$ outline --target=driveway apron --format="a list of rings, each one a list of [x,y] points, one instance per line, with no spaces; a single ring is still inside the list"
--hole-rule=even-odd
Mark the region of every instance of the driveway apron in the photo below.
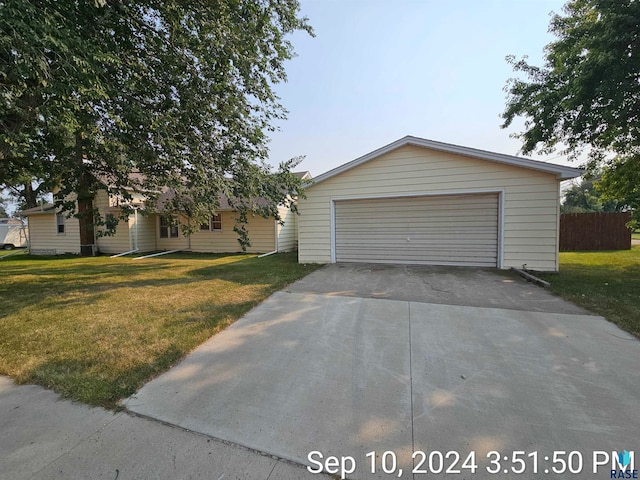
[[[421,478],[429,463],[420,464],[424,452],[457,452],[461,460],[453,469],[460,469],[464,459],[474,451],[479,469],[473,474],[462,468],[460,478],[495,478],[487,454],[492,450],[510,458],[501,465],[498,477],[511,467],[513,451],[539,452],[539,471],[552,466],[543,459],[557,451],[578,451],[584,458],[583,472],[591,474],[593,450],[637,449],[640,420],[640,342],[600,317],[592,316],[504,272],[454,269],[330,265],[273,296],[223,332],[203,344],[177,366],[151,382],[123,403],[130,411],[312,467],[332,456],[354,458],[343,460],[349,478]],[[528,457],[529,466],[519,478],[534,478],[532,457]],[[460,291],[477,291],[465,306]],[[456,458],[451,454],[444,464],[445,470]],[[430,467],[438,469],[436,455]]]

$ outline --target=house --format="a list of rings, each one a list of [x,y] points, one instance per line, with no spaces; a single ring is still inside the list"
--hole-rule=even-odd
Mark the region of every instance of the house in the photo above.
[[[117,226],[115,235],[107,236],[96,235],[94,247],[95,253],[116,254],[127,252],[146,252],[168,250],[185,250],[195,252],[228,253],[241,251],[234,228],[237,214],[229,204],[226,198],[220,197],[220,207],[209,221],[199,226],[193,234],[185,236],[179,227],[179,223],[188,224],[190,220],[183,216],[168,218],[159,214],[144,214],[136,208],[126,221],[120,220]],[[34,254],[52,255],[68,253],[77,254],[81,253],[79,223],[77,218],[70,218],[56,210],[52,203],[20,212],[22,216],[28,217],[30,251]],[[281,206],[278,211],[285,224],[281,224],[272,217],[249,216],[246,228],[252,245],[246,251],[252,253],[286,252],[297,249],[297,227],[296,216],[289,207]],[[119,200],[108,195],[106,191],[100,190],[96,196],[93,204],[103,217],[110,213],[117,216],[120,212]],[[133,198],[132,206],[144,204],[144,197]],[[307,179],[308,172],[298,174],[302,179]]]
[[[520,268],[543,271],[558,271],[560,181],[581,176],[583,170],[523,158],[408,136],[314,178],[307,171],[296,174],[306,182],[305,197],[298,199],[299,216],[282,206],[280,212],[284,226],[271,218],[251,217],[247,226],[252,244],[249,253],[298,250],[299,263],[360,262]],[[118,226],[116,235],[96,238],[96,250],[103,253],[121,253],[136,249],[141,252],[180,249],[197,252],[238,252],[240,248],[234,230],[236,213],[222,197],[219,212],[190,236],[184,236],[177,224],[190,221],[184,217],[171,220],[159,215],[146,215],[136,212]],[[52,205],[23,212],[29,219],[31,249],[33,253],[80,253],[78,220],[57,214]],[[117,213],[118,205],[104,191],[94,200],[101,213]]]
[[[506,268],[513,267],[544,271],[558,271],[558,230],[561,181],[580,176],[583,172],[579,169],[408,136],[316,177],[305,189],[306,199],[300,199],[298,223],[299,261],[303,263],[358,262],[474,266]]]

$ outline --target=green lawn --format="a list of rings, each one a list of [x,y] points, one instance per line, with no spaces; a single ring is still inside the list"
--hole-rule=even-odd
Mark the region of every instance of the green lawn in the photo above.
[[[282,254],[259,258],[254,255],[229,255],[225,256],[188,254],[172,255],[140,260],[125,258],[34,257],[23,254],[0,260],[0,374],[12,376],[18,383],[36,383],[52,389],[67,397],[93,405],[114,408],[118,400],[131,394],[147,381],[168,368],[212,335],[229,325],[271,294],[316,269],[317,265],[298,265],[295,254]]]
[[[606,252],[560,252],[560,274],[542,274],[539,276],[551,283],[551,291],[574,303],[603,316],[629,332],[640,338],[640,244],[629,250]]]
[[[640,240],[640,232],[636,233],[632,233],[632,239],[639,240]]]

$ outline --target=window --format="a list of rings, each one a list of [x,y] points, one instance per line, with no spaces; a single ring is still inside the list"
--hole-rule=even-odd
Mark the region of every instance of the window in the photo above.
[[[212,216],[211,221],[211,230],[214,231],[221,231],[222,229],[222,219],[221,214],[216,214]]]
[[[160,216],[160,223],[159,234],[160,238],[178,238],[178,223],[176,217],[168,217]]]
[[[216,214],[209,218],[209,223],[202,223],[200,226],[200,231],[211,231],[218,232],[222,231],[222,218],[221,214]]]
[[[57,213],[56,216],[57,233],[60,234],[65,234],[66,220],[65,216],[61,213]]]

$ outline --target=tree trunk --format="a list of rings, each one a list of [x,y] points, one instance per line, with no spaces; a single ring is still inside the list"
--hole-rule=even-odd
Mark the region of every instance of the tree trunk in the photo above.
[[[91,256],[95,255],[95,251],[94,247],[95,243],[94,220],[93,209],[93,201],[95,196],[93,186],[93,180],[90,174],[85,167],[84,162],[84,151],[82,134],[78,133],[76,136],[76,147],[79,176],[77,187],[77,217],[79,222],[80,248],[82,256]]]
[[[82,200],[79,196],[77,201],[80,239],[81,255],[86,256],[92,256],[95,254],[94,250],[95,238],[94,234],[93,203],[93,198],[83,198]]]
[[[20,192],[25,204],[25,209],[34,208],[38,206],[38,199],[37,201],[38,192],[34,190],[32,184],[27,181],[24,185],[24,189]]]

